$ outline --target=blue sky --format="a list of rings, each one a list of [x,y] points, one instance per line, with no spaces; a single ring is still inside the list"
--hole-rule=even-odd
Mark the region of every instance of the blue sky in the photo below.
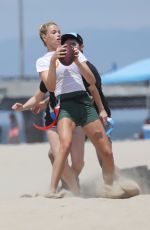
[[[64,0],[56,1],[44,0],[40,1],[36,0],[22,0],[24,7],[23,15],[24,23],[24,34],[25,42],[29,39],[34,37],[38,40],[38,29],[39,25],[47,21],[52,20],[58,23],[63,33],[72,31],[83,32],[83,36],[87,35],[92,36],[95,43],[90,44],[90,40],[84,37],[85,42],[86,40],[87,54],[89,48],[92,44],[96,52],[99,45],[103,46],[102,41],[100,45],[98,40],[96,40],[96,34],[90,34],[90,31],[111,31],[111,34],[116,33],[116,31],[128,31],[132,33],[132,37],[134,35],[134,31],[145,30],[150,30],[150,0],[98,0],[86,1],[78,0],[74,1]],[[18,28],[18,0],[0,0],[0,26],[1,30],[0,37],[0,42],[6,41],[8,39],[18,39],[19,35]],[[118,58],[122,66],[128,63],[123,58],[121,62],[121,54]],[[102,64],[106,69],[107,56],[104,64],[102,60]],[[144,57],[144,53],[137,58]],[[128,61],[135,61],[136,58],[134,58]],[[142,37],[143,41],[147,38]],[[28,72],[32,74],[33,70]],[[10,52],[6,48],[6,52]],[[136,38],[136,32],[135,34],[135,40]],[[120,49],[117,46],[116,49]],[[105,43],[105,38],[103,42]],[[110,61],[108,57],[109,63]],[[15,72],[15,70],[11,72]]]
[[[24,28],[25,36],[29,37],[37,35],[37,29],[40,24],[47,21],[52,19],[58,23],[62,29],[62,32],[71,31],[89,27],[93,28],[106,29],[112,29],[116,28],[127,29],[135,29],[145,27],[150,27],[150,1],[148,0],[100,0],[84,1],[78,0],[74,1],[64,0],[56,1],[44,0],[40,1],[36,0],[22,0],[24,7]],[[0,40],[5,38],[16,37],[18,36],[18,0],[0,0],[0,27],[1,29]]]

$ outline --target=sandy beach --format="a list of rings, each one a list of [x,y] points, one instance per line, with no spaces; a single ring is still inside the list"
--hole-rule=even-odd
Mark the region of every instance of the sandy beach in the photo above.
[[[113,141],[113,147],[115,162],[122,172],[127,169],[129,174],[123,174],[123,177],[134,178],[140,183],[141,189],[141,194],[137,196],[127,199],[113,199],[97,198],[97,195],[102,188],[102,176],[98,164],[94,148],[90,142],[86,142],[85,149],[85,166],[80,176],[80,180],[83,197],[74,197],[71,193],[61,199],[54,200],[41,197],[27,198],[28,197],[20,198],[25,194],[46,193],[49,189],[51,170],[51,166],[47,155],[49,147],[48,143],[40,144],[0,145],[0,230],[60,230],[70,229],[75,230],[79,229],[86,230],[137,230],[150,230],[150,224],[149,220],[150,212],[150,192],[147,178],[150,168],[150,141]],[[136,177],[135,170],[137,174],[139,169],[140,173]],[[144,191],[144,185],[146,188]]]

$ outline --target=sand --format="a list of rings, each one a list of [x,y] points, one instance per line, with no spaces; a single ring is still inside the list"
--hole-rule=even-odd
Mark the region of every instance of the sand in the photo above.
[[[61,199],[49,199],[41,197],[27,198],[19,197],[24,194],[44,193],[48,192],[51,172],[51,166],[47,154],[49,147],[48,143],[40,144],[0,145],[0,230],[55,230],[64,230],[68,229],[75,230],[110,230],[150,230],[150,194],[143,192],[139,195],[128,199],[115,199],[95,198],[102,187],[102,176],[97,161],[95,151],[90,142],[87,142],[85,149],[85,166],[80,177],[80,181],[84,197],[75,197],[71,194]],[[113,144],[114,155],[115,161],[121,170],[127,169],[132,169],[138,167],[146,167],[148,172],[150,168],[150,141],[115,141]],[[147,182],[144,178],[147,175],[142,175],[145,187]]]

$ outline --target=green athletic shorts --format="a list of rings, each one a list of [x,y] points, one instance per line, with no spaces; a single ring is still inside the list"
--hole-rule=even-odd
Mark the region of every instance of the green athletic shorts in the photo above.
[[[58,121],[65,117],[69,118],[73,121],[75,122],[76,126],[84,126],[89,123],[98,119],[99,119],[99,117],[88,95],[85,91],[79,91],[75,92],[63,94],[59,96],[60,102],[60,112],[58,117]]]

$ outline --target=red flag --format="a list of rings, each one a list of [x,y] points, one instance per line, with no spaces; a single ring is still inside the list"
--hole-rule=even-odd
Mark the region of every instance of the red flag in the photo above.
[[[57,120],[59,113],[60,108],[61,107],[57,106],[54,108],[54,112],[56,116],[55,120],[53,120],[53,121],[50,125],[46,126],[40,126],[34,123],[33,122],[33,126],[37,129],[41,131],[46,131],[56,125]]]

